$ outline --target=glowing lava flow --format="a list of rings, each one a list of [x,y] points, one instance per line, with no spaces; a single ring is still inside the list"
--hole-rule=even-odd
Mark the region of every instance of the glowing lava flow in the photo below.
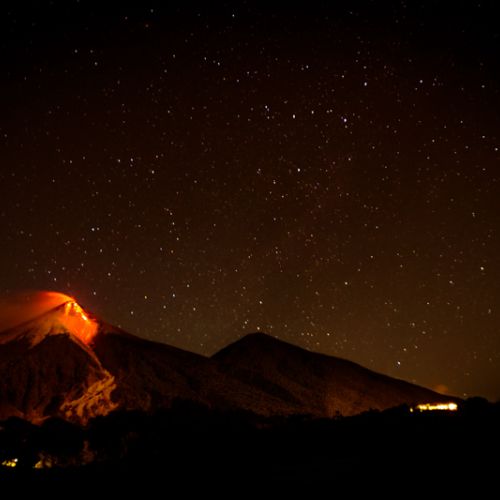
[[[73,334],[79,338],[83,342],[88,345],[90,344],[97,333],[98,327],[98,323],[90,319],[83,309],[74,301],[69,301],[64,304],[64,312],[61,319],[61,323]]]

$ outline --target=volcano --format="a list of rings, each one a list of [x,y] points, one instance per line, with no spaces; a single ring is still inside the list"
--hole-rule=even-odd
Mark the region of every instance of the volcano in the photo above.
[[[261,333],[248,335],[223,349],[211,357],[206,357],[163,344],[142,339],[105,322],[85,310],[73,299],[61,295],[65,301],[51,309],[0,333],[0,420],[14,415],[38,423],[52,415],[83,424],[93,417],[107,414],[116,409],[131,409],[150,411],[169,407],[177,400],[191,401],[217,410],[246,410],[263,416],[304,414],[320,417],[355,414],[372,409],[381,410],[403,404],[433,403],[446,402],[450,399],[427,389],[371,371],[347,360],[311,352]]]

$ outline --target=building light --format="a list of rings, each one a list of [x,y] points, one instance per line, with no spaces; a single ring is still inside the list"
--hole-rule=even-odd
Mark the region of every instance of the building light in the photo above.
[[[1,462],[1,464],[3,467],[7,467],[12,468],[16,467],[18,463],[18,459],[16,458],[12,458],[14,459],[7,459]]]
[[[415,407],[416,410],[421,411],[458,411],[458,404],[451,402],[447,403],[438,403],[432,404],[430,403],[420,404]]]

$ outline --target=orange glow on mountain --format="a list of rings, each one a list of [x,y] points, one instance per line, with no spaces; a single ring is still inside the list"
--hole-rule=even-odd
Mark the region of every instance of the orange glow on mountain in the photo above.
[[[52,291],[23,291],[0,296],[0,331],[4,331],[17,325],[35,318],[69,301],[76,301],[71,297],[63,293]]]
[[[68,329],[68,331],[79,338],[83,342],[88,345],[90,344],[97,333],[98,325],[96,321],[92,320],[79,304],[72,299],[64,304],[64,311],[60,320],[64,327]]]

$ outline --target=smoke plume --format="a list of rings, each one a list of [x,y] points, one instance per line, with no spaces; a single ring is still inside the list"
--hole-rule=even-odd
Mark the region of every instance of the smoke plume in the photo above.
[[[2,296],[0,296],[0,332],[30,320],[66,302],[73,300],[71,297],[62,293],[50,291],[29,291],[27,292],[18,292]]]

